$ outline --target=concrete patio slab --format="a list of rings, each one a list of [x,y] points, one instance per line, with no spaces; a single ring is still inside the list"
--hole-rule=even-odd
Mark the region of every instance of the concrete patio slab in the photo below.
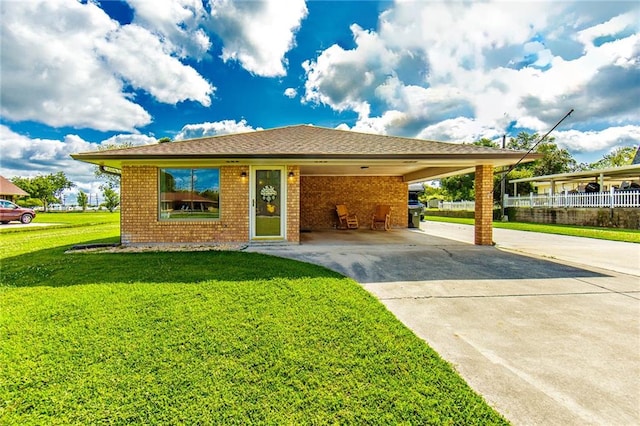
[[[313,232],[305,235],[300,246],[256,246],[248,249],[323,265],[353,278],[378,299],[401,321],[454,366],[464,379],[494,407],[515,425],[547,424],[570,425],[640,425],[640,262],[637,256],[640,245],[608,242],[582,238],[579,245],[562,237],[529,233],[508,236],[513,242],[496,233],[497,247],[474,246],[472,227],[460,228],[428,222],[419,230]],[[514,243],[508,251],[498,248]],[[530,235],[534,242],[524,241]],[[570,256],[562,254],[570,248]]]

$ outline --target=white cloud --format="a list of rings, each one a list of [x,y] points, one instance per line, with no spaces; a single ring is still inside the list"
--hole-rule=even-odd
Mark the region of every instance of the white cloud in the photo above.
[[[297,92],[296,89],[292,88],[286,88],[283,95],[291,99],[295,98],[297,96]]]
[[[119,74],[134,87],[145,90],[161,102],[172,104],[187,100],[196,101],[207,107],[211,104],[210,97],[214,89],[206,80],[191,67],[184,65],[177,59],[169,55],[165,50],[165,45],[156,36],[146,29],[135,25],[127,25],[111,33],[104,42],[99,43],[99,50],[115,73]]]
[[[57,127],[63,126],[86,127],[102,130],[130,130],[151,123],[151,116],[124,93],[122,82],[106,69],[95,53],[95,41],[104,37],[118,27],[101,10],[91,3],[83,5],[77,2],[12,2],[3,2],[2,36],[0,43],[2,70],[0,85],[2,100],[0,110],[3,116],[13,120],[33,120]]]
[[[209,37],[202,27],[207,17],[207,13],[203,6],[202,0],[128,0],[135,13],[134,22],[145,28],[153,28],[154,32],[161,34],[172,51],[182,58],[189,57],[200,59],[204,57],[212,44]]]
[[[363,111],[369,103],[367,99],[375,97],[375,89],[386,81],[387,76],[394,74],[394,69],[399,60],[401,55],[387,48],[382,40],[374,33],[365,30],[355,24],[350,27],[357,47],[347,51],[336,44],[323,51],[315,61],[305,61],[302,65],[306,73],[306,77],[304,101],[328,105],[339,112],[349,109]]]
[[[97,150],[98,145],[83,140],[75,135],[67,135],[63,140],[41,139],[32,139],[14,132],[4,125],[0,125],[0,150],[2,154],[2,163],[0,169],[0,174],[8,178],[15,176],[32,177],[41,174],[48,174],[57,171],[63,171],[71,181],[87,181],[87,177],[93,175],[93,166],[75,161],[70,157],[71,153]]]
[[[111,137],[102,141],[100,145],[104,146],[113,145],[118,145],[129,144],[132,146],[136,146],[154,144],[158,142],[157,139],[151,136],[140,134],[119,134]]]
[[[560,131],[553,134],[556,143],[560,146],[575,152],[591,152],[618,146],[640,146],[640,125],[629,125],[625,126],[610,127],[600,131],[586,131],[582,132],[574,130]]]
[[[484,138],[492,140],[498,139],[501,135],[503,130],[499,128],[489,126],[477,120],[464,117],[456,117],[458,118],[448,119],[427,127],[422,130],[417,136],[419,138],[451,142],[470,143]]]
[[[640,35],[636,24],[640,18],[640,8],[629,3],[621,3],[609,8],[592,2],[560,2],[551,7],[549,2],[478,2],[466,3],[398,1],[381,14],[378,31],[366,31],[352,24],[355,47],[347,50],[335,44],[321,52],[317,58],[303,63],[307,78],[303,101],[330,106],[337,111],[353,111],[358,113],[358,121],[353,128],[391,134],[470,142],[483,137],[497,138],[512,124],[538,132],[547,131],[573,107],[577,111],[563,126],[581,127],[586,143],[570,145],[594,151],[599,146],[615,143],[616,138],[607,137],[599,144],[590,142],[592,133],[599,134],[606,125],[618,126],[618,132],[628,132],[626,138],[632,141],[636,137],[632,128],[620,124],[638,125],[640,89],[637,84]],[[566,41],[585,46],[583,51],[560,41]]]
[[[640,19],[640,10],[636,9],[636,10],[615,16],[604,23],[592,26],[578,32],[575,38],[584,44],[586,51],[595,48],[594,42],[598,37],[615,36],[625,30],[632,28],[638,29],[638,22]]]
[[[211,10],[211,27],[221,38],[224,44],[222,55],[224,61],[237,60],[244,69],[254,74],[267,77],[282,76],[286,74],[286,60],[284,56],[294,45],[294,36],[307,14],[307,9],[303,0],[291,0],[285,1],[271,0],[244,2],[236,2],[229,0],[210,0]]]
[[[173,104],[186,100],[194,100],[208,107],[214,88],[192,68],[181,63],[173,54],[184,55],[192,51],[199,55],[208,47],[208,39],[198,38],[202,31],[194,26],[197,17],[172,16],[173,29],[161,25],[159,32],[153,33],[135,24],[121,26],[92,2],[82,3],[75,1],[15,1],[3,2],[0,43],[2,70],[0,89],[2,93],[1,115],[15,121],[32,120],[56,127],[68,126],[101,130],[133,131],[150,123],[153,119],[126,89],[130,86],[147,91],[159,101]],[[189,30],[181,30],[176,25],[186,23]],[[142,10],[147,11],[149,5],[137,4]],[[143,11],[144,16],[150,21],[149,14]]]
[[[226,120],[215,122],[208,122],[196,124],[189,124],[184,126],[174,139],[179,140],[191,139],[225,134],[249,132],[263,129],[259,127],[255,128],[247,124],[246,120],[243,119],[238,122],[234,120]]]
[[[125,134],[115,135],[99,143],[89,142],[74,134],[67,135],[61,140],[52,139],[32,138],[15,132],[5,125],[0,125],[0,152],[2,152],[2,161],[0,165],[0,175],[9,178],[16,176],[25,177],[30,177],[63,171],[69,180],[78,186],[64,193],[67,195],[74,194],[79,190],[89,193],[99,193],[102,182],[96,180],[94,176],[95,165],[73,160],[70,155],[76,153],[97,151],[101,145],[121,144],[127,142],[137,145],[144,145],[158,142],[153,137],[137,134]]]

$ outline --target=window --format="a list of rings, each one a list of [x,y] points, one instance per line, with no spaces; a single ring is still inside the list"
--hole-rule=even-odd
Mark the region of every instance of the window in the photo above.
[[[160,189],[159,206],[160,218],[166,220],[203,219],[207,220],[220,218],[219,192],[220,184],[220,168],[203,169],[174,168],[176,169],[160,169],[159,183]]]

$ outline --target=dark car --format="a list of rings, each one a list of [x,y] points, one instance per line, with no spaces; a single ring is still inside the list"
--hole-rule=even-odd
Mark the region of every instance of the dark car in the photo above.
[[[0,222],[5,225],[11,221],[19,221],[24,224],[30,223],[36,215],[35,210],[28,208],[23,208],[9,201],[5,200],[0,200]]]

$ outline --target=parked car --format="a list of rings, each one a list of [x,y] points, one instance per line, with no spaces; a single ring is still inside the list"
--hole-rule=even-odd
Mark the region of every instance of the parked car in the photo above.
[[[19,221],[24,224],[30,223],[36,215],[35,210],[28,208],[23,208],[9,201],[5,200],[0,200],[0,222],[5,225],[11,221]]]

